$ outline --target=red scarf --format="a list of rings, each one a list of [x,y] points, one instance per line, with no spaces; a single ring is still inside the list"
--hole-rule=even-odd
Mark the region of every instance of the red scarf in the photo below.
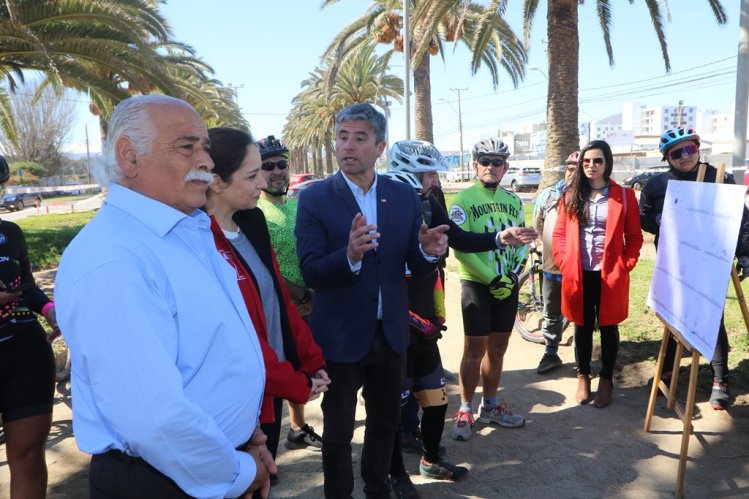
[[[259,293],[250,274],[236,253],[234,248],[213,216],[211,216],[211,230],[214,236],[215,244],[219,252],[237,272],[237,281],[248,311],[259,338],[267,342],[268,338],[266,322]]]

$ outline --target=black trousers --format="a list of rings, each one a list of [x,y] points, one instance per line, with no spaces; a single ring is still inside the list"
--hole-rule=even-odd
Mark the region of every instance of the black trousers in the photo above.
[[[583,270],[583,309],[585,325],[575,324],[574,336],[575,342],[575,350],[579,374],[589,375],[591,370],[590,366],[592,354],[593,332],[598,318],[601,299],[601,276],[600,271],[591,271]],[[619,340],[618,325],[600,326],[602,365],[599,376],[603,379],[611,380],[613,375],[614,367],[618,352]]]
[[[400,391],[405,368],[405,352],[397,353],[391,349],[379,326],[371,348],[363,359],[355,363],[326,362],[331,382],[322,402],[324,428],[322,449],[325,498],[351,498],[354,485],[351,442],[353,438],[358,389],[363,386],[366,414],[364,443],[361,460],[361,472],[364,483],[364,491],[367,498],[390,498],[390,489],[388,477],[394,441],[400,418]]]
[[[142,459],[131,457],[119,451],[110,451],[106,453],[93,455],[91,460],[89,478],[90,499],[184,499],[190,497],[179,488],[174,481],[159,471]]]
[[[275,421],[271,423],[261,423],[261,429],[267,437],[266,445],[272,454],[274,460],[275,460],[279,443],[281,426],[282,421],[283,399],[278,397],[273,397],[273,406],[275,414]]]

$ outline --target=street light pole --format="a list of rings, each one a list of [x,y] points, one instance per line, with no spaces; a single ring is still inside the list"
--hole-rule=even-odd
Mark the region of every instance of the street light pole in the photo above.
[[[460,150],[460,167],[461,171],[465,171],[464,164],[464,155],[463,134],[462,119],[461,96],[461,92],[467,90],[467,88],[452,88],[449,90],[456,92],[458,97],[458,108],[459,128]]]
[[[404,65],[404,93],[405,115],[405,136],[406,140],[411,140],[410,117],[410,64],[410,25],[409,6],[410,2],[404,0],[403,5],[403,18],[404,22],[403,27],[404,33],[403,37]]]

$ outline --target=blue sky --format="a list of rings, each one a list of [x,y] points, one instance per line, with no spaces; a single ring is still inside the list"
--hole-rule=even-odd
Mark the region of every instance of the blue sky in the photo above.
[[[594,0],[580,6],[580,121],[596,121],[621,111],[623,102],[636,101],[646,104],[676,105],[680,99],[685,104],[727,112],[733,109],[740,0],[723,1],[729,20],[727,26],[716,26],[706,0],[680,0],[671,2],[671,21],[664,23],[673,72],[666,74],[659,47],[643,0],[614,2],[612,36],[615,66],[609,66],[595,11]],[[300,84],[320,61],[320,55],[344,25],[364,13],[369,1],[343,0],[321,11],[319,0],[279,0],[268,2],[237,0],[171,0],[160,8],[172,27],[176,39],[193,46],[201,57],[214,68],[218,79],[237,88],[238,102],[255,135],[281,134],[292,98],[300,92]],[[431,59],[435,144],[443,150],[458,150],[457,94],[450,88],[467,88],[462,94],[464,141],[467,146],[500,130],[519,129],[522,124],[546,120],[546,81],[542,73],[549,74],[545,51],[546,3],[542,1],[535,16],[528,65],[542,71],[529,71],[520,86],[514,89],[508,76],[500,73],[500,87],[493,89],[488,71],[484,69],[471,76],[467,49],[449,44],[444,63],[438,56]],[[405,138],[404,106],[396,102],[391,106],[390,141]],[[88,123],[90,141],[96,142],[96,120],[82,111],[72,142],[84,142],[83,126]],[[508,19],[515,32],[521,35],[520,0],[509,2]],[[403,77],[403,58],[397,54],[391,61],[392,72]]]

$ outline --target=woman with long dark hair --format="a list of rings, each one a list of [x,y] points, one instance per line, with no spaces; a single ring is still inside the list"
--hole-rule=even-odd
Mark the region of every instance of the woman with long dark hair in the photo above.
[[[574,336],[578,375],[577,403],[584,404],[591,400],[590,380],[593,333],[597,322],[601,338],[602,364],[594,406],[600,409],[610,404],[613,391],[613,371],[618,352],[619,338],[618,324],[627,318],[628,312],[630,272],[636,265],[643,242],[636,196],[631,189],[624,189],[612,179],[613,157],[610,147],[605,141],[595,140],[590,142],[581,150],[577,166],[578,170],[562,202],[562,208],[553,235],[553,251],[555,260],[562,273],[562,312],[575,326]]]
[[[275,460],[280,432],[283,399],[302,405],[327,390],[329,380],[320,348],[313,339],[309,327],[292,304],[273,250],[265,217],[256,204],[266,183],[261,173],[261,157],[257,145],[249,133],[234,128],[213,128],[208,131],[211,142],[210,156],[214,163],[214,181],[208,189],[206,209],[211,218],[211,226],[217,248],[237,271],[238,283],[259,337],[266,368],[266,384],[260,417],[261,428],[268,438],[267,445]]]

